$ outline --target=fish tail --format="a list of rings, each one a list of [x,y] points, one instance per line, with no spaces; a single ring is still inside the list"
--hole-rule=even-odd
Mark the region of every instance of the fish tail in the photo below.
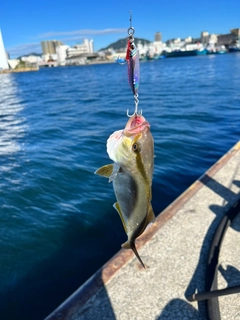
[[[130,242],[130,247],[133,251],[136,256],[144,268],[145,268],[145,266],[137,251],[136,247],[134,242]]]

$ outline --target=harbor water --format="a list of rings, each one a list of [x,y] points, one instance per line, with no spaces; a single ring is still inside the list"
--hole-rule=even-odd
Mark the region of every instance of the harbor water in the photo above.
[[[105,164],[111,163],[106,152],[106,141],[110,134],[123,128],[127,122],[126,110],[134,111],[134,100],[127,81],[127,67],[116,64],[48,68],[33,72],[0,75],[0,236],[0,320],[41,320],[51,312],[119,250],[126,237],[120,218],[112,205],[115,201],[112,185],[104,178],[94,175],[94,171]],[[155,163],[153,181],[153,209],[157,215],[211,166],[240,139],[240,53],[231,54],[190,57],[142,62],[140,66],[139,108],[143,110],[144,117],[150,122],[155,144]]]

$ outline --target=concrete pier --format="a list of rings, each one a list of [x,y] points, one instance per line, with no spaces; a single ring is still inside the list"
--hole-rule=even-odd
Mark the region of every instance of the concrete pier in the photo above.
[[[102,320],[106,319],[129,320],[169,320],[207,319],[204,302],[189,302],[185,297],[196,292],[205,292],[204,283],[207,257],[211,241],[218,225],[225,213],[240,197],[240,140],[234,147],[157,217],[156,222],[150,225],[141,237],[137,239],[136,244],[138,251],[146,266],[144,270],[131,250],[121,250],[49,316],[45,320]],[[226,232],[219,260],[218,283],[220,288],[236,285],[240,285],[240,213]],[[222,319],[233,320],[240,319],[240,293],[219,297],[220,308]]]

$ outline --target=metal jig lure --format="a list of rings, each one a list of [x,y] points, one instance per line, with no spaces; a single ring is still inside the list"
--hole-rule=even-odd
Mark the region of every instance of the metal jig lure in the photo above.
[[[135,110],[133,114],[133,115],[129,115],[129,110],[127,110],[127,113],[128,117],[135,115],[142,115],[142,110],[138,112],[138,102],[139,104],[138,93],[139,83],[140,73],[139,56],[137,48],[134,42],[134,38],[133,35],[135,31],[133,27],[132,26],[132,13],[130,10],[130,26],[128,29],[128,33],[129,37],[127,45],[127,49],[125,61],[123,62],[118,62],[119,64],[123,64],[127,63],[128,65],[128,80],[134,96],[135,104]]]

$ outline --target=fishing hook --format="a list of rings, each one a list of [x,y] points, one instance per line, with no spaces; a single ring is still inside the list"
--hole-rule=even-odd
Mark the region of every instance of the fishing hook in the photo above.
[[[123,62],[120,62],[120,56],[118,56],[117,61],[117,62],[119,65],[123,65],[127,63],[127,62],[126,58]]]
[[[135,116],[133,115],[137,116],[141,116],[142,114],[142,110],[138,111],[138,102],[139,104],[138,94],[136,94],[134,95],[135,103],[135,109],[133,114],[131,115],[129,115],[129,109],[127,109],[127,116],[130,117]]]

